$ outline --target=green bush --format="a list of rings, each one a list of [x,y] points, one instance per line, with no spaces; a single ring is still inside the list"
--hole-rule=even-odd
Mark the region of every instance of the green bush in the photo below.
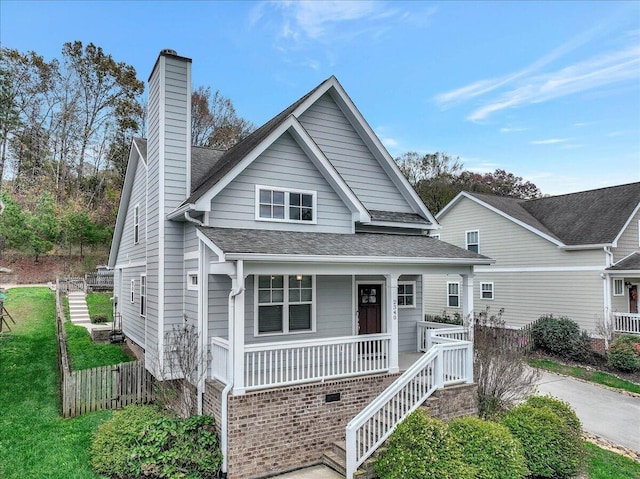
[[[148,406],[130,406],[122,410],[115,412],[113,418],[100,426],[92,441],[92,465],[97,472],[117,478],[125,478],[145,476],[159,478],[194,478],[211,477],[219,471],[222,461],[222,457],[213,418],[206,416],[196,416],[185,419],[164,417],[156,408]]]
[[[532,324],[532,337],[536,348],[541,349],[555,355],[565,358],[582,360],[587,358],[590,354],[591,350],[589,337],[586,333],[582,333],[578,324],[569,318],[565,317],[555,317],[551,315],[541,317]]]
[[[388,447],[382,451],[375,464],[375,469],[380,479],[470,479],[474,478],[473,469],[463,463],[460,449],[449,432],[446,424],[439,420],[429,417],[421,410],[417,410],[400,423],[390,437],[387,443]]]
[[[517,406],[506,414],[501,421],[522,444],[527,467],[534,477],[563,479],[575,476],[579,471],[583,463],[582,444],[579,430],[574,421],[574,412],[565,417],[565,405],[558,401],[553,403],[551,398],[539,398],[530,400]]]
[[[536,408],[548,408],[565,421],[566,425],[570,428],[572,435],[576,438],[580,438],[582,434],[582,425],[580,420],[569,404],[551,396],[532,396],[527,399],[526,403]]]
[[[633,372],[640,369],[640,359],[638,347],[640,340],[637,336],[631,335],[621,335],[614,340],[608,352],[608,364],[612,367],[621,371],[629,372]]]
[[[521,479],[528,474],[523,451],[520,442],[512,436],[509,430],[504,426],[494,422],[486,421],[472,417],[453,419],[449,424],[449,431],[458,445],[461,449],[464,462],[473,468],[476,479]]]
[[[108,319],[106,315],[100,314],[99,314],[91,317],[91,322],[95,324],[101,324],[106,323]]]

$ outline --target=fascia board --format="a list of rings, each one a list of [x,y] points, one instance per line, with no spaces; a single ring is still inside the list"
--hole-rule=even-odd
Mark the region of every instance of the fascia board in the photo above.
[[[449,209],[459,201],[463,196],[469,198],[469,194],[468,196],[464,191],[459,193],[442,209],[435,216],[438,220],[447,213]]]
[[[611,243],[603,243],[601,244],[594,244],[572,245],[563,245],[558,247],[558,249],[571,251],[572,250],[583,250],[598,249],[602,249],[606,247],[610,247],[615,246]]]
[[[366,263],[389,264],[433,264],[440,265],[445,264],[474,266],[472,265],[487,265],[495,263],[494,259],[487,258],[487,259],[478,258],[474,259],[462,258],[429,258],[362,256],[337,256],[315,255],[297,255],[275,254],[253,253],[226,253],[225,258],[230,261],[237,260],[256,261],[279,262],[306,262],[329,263],[339,264],[342,263]]]
[[[226,262],[226,256],[223,250],[220,248],[203,233],[198,229],[196,229],[196,233],[198,238],[218,257],[218,262]]]
[[[430,230],[434,229],[432,225],[428,225],[416,223],[387,222],[383,221],[372,221],[366,225],[387,227],[398,228],[415,229],[424,230]]]

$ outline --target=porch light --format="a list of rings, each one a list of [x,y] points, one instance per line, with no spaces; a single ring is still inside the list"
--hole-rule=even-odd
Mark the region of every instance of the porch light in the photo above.
[[[302,281],[303,275],[301,274],[297,274],[296,276],[296,280],[298,281]]]
[[[632,283],[628,281],[627,281],[624,283],[627,288],[630,288],[632,285]]]

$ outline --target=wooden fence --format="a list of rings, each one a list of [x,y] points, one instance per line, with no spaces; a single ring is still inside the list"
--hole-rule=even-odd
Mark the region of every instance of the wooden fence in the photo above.
[[[153,377],[146,369],[143,361],[137,361],[115,365],[76,371],[71,370],[67,346],[66,331],[63,324],[64,318],[60,298],[60,289],[56,291],[58,354],[62,401],[62,417],[75,417],[85,413],[108,409],[118,409],[133,403],[147,403],[153,399]]]
[[[106,291],[113,290],[113,286],[114,276],[112,271],[100,273],[87,273],[82,277],[70,277],[58,278],[57,283],[57,289],[66,293],[76,291]]]

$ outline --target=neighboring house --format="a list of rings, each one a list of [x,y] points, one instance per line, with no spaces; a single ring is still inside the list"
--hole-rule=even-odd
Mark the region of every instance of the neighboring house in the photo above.
[[[219,423],[228,477],[256,477],[321,462],[322,454],[334,440],[344,439],[346,423],[374,399],[426,348],[422,276],[445,273],[457,276],[470,290],[474,265],[490,265],[490,258],[428,237],[438,225],[334,76],[328,79],[226,152],[190,146],[191,60],[163,50],[149,79],[148,138],[133,140],[109,261],[114,272],[115,310],[122,318],[123,331],[136,351],[144,352],[147,368],[157,376],[174,352],[165,350],[167,333],[176,325],[197,324],[202,350],[208,352],[206,383],[197,384],[201,410],[214,415]],[[450,344],[437,349],[460,373],[445,372],[440,385],[472,381],[471,344]],[[423,367],[413,393],[425,387],[448,363]],[[376,444],[360,447],[364,436],[347,442],[348,456],[365,457]],[[460,305],[465,313],[473,310],[471,297]],[[456,404],[471,407],[474,395]],[[392,416],[398,420],[407,410],[397,409]],[[376,430],[383,429],[376,418]]]
[[[474,304],[476,313],[489,307],[492,314],[504,308],[503,318],[509,326],[522,327],[547,314],[568,316],[595,337],[602,333],[603,319],[618,331],[640,333],[640,318],[638,314],[637,293],[640,282],[640,182],[532,200],[525,200],[465,192],[460,193],[436,216],[442,228],[439,232],[440,239],[496,259],[496,264],[475,268]],[[452,277],[437,278],[428,276],[425,287],[425,310],[431,314],[460,311],[459,279]]]

